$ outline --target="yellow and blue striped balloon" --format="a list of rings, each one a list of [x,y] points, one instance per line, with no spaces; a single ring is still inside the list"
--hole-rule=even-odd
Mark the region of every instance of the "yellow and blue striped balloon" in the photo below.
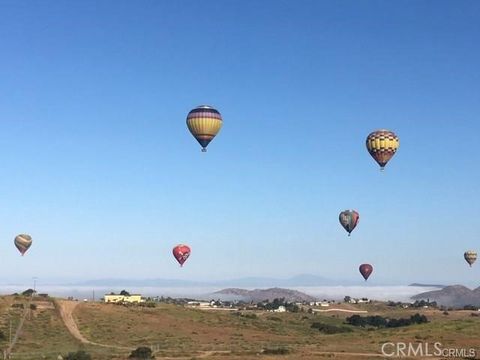
[[[219,111],[210,106],[204,105],[197,107],[189,112],[186,122],[189,130],[202,147],[202,152],[205,152],[208,145],[219,132],[223,124],[223,120]]]

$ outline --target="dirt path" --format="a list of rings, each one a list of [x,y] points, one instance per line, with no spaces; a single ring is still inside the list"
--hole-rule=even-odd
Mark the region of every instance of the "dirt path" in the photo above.
[[[5,351],[4,357],[9,357],[13,349],[17,342],[22,330],[24,324],[27,318],[31,311],[30,307],[32,302],[31,298],[30,300],[26,306],[25,309],[24,313],[21,319],[15,332],[14,337],[11,342],[9,346]]]
[[[111,345],[102,344],[91,341],[84,337],[81,333],[73,317],[73,311],[79,303],[75,301],[61,300],[55,300],[58,309],[61,317],[66,327],[72,336],[84,344],[88,344],[102,347],[111,348],[122,350],[132,350],[134,348]]]
[[[351,310],[345,309],[331,308],[333,309],[328,309],[324,310],[320,309],[313,309],[313,312],[338,312],[355,313],[368,313],[368,311],[364,310]]]
[[[111,345],[97,343],[89,340],[80,332],[73,316],[73,312],[78,304],[79,303],[75,301],[59,300],[55,300],[58,309],[61,317],[66,327],[72,336],[84,344],[86,344],[103,347],[129,351],[134,350],[134,348]],[[199,358],[204,358],[217,355],[224,355],[230,353],[230,351],[202,351],[194,357]],[[172,359],[178,360],[184,358],[174,357],[156,357],[159,359]],[[183,359],[190,359],[193,357],[190,356]]]
[[[122,350],[133,350],[133,348],[102,344],[91,341],[84,337],[78,328],[74,318],[73,313],[78,303],[74,301],[56,300],[57,307],[60,313],[60,315],[66,327],[73,337],[85,344],[93,345],[102,347],[111,348]],[[360,358],[367,357],[384,358],[383,354],[373,353],[326,352],[314,352],[313,355],[318,355],[338,357],[349,357]],[[218,355],[227,355],[231,353],[230,351],[202,351],[193,357],[200,358],[206,358]],[[156,357],[159,359],[191,359],[192,355],[184,358],[180,357]]]

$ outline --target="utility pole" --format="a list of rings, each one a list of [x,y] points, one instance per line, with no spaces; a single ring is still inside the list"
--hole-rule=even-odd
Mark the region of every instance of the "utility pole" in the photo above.
[[[31,278],[33,279],[33,290],[34,290],[33,294],[37,293],[36,292],[36,282],[38,278],[36,277]]]
[[[95,302],[95,291],[93,288],[92,293],[92,301]]]

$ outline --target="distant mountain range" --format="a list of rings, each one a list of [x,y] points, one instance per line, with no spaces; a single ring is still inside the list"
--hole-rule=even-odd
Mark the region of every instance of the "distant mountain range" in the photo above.
[[[438,304],[451,307],[462,307],[466,305],[480,306],[480,287],[473,290],[461,285],[454,285],[452,286],[447,286],[440,290],[426,292],[416,295],[411,298],[414,300],[425,300],[436,301]]]
[[[230,288],[215,292],[213,295],[219,295],[223,299],[236,299],[240,300],[258,302],[266,300],[270,300],[271,301],[276,298],[284,298],[286,301],[291,302],[315,301],[315,298],[302,292],[294,290],[280,288],[258,289],[252,290],[248,290],[236,288]]]
[[[80,286],[113,287],[119,286],[155,287],[198,287],[202,286],[223,287],[290,287],[313,286],[332,286],[341,284],[344,285],[353,285],[359,283],[354,281],[341,281],[329,279],[319,276],[306,274],[302,274],[289,278],[285,279],[261,277],[248,277],[229,280],[209,281],[195,281],[185,280],[163,279],[108,279],[92,280],[74,283],[69,285]]]
[[[427,287],[440,288],[444,288],[447,286],[445,285],[428,284],[414,283],[413,283],[408,286],[417,287]]]

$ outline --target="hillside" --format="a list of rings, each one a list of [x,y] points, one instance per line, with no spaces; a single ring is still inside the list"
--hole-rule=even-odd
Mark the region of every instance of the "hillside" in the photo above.
[[[287,301],[292,302],[314,301],[317,299],[302,292],[294,290],[280,288],[258,289],[253,290],[249,290],[234,288],[229,288],[218,291],[213,294],[217,295],[221,295],[224,297],[235,297],[240,298],[245,301],[249,301],[258,302],[266,300],[272,300],[276,298],[283,298]]]
[[[425,292],[414,296],[411,298],[415,300],[428,299],[431,301],[436,301],[438,304],[451,307],[462,307],[468,305],[480,306],[480,287],[473,290],[461,285],[455,285],[451,286],[448,286],[440,290]]]
[[[109,304],[48,299],[34,301],[36,307],[27,318],[13,351],[13,358],[27,360],[55,360],[61,355],[82,349],[88,352],[96,360],[125,360],[132,349],[144,345],[154,349],[156,360],[187,360],[204,358],[242,360],[305,359],[332,358],[350,360],[362,358],[379,358],[379,344],[386,339],[393,341],[414,341],[428,337],[432,339],[443,339],[444,346],[457,346],[480,347],[480,318],[473,318],[470,311],[451,311],[447,317],[437,310],[392,308],[383,304],[365,304],[360,307],[347,305],[353,309],[361,309],[369,313],[394,318],[406,318],[419,311],[427,316],[431,323],[395,329],[373,329],[353,328],[347,333],[325,334],[311,327],[315,323],[327,324],[336,327],[345,327],[345,318],[352,314],[334,313],[271,313],[264,311],[207,311],[173,304],[159,303],[154,307],[126,306]],[[24,309],[11,306],[27,302],[27,298],[17,297],[0,298],[0,330],[7,335],[9,328],[9,319],[13,320],[14,330]],[[284,349],[289,355],[274,355],[277,349]],[[235,293],[243,294],[242,289],[229,289]],[[4,339],[0,344],[3,350],[8,340]],[[269,348],[273,355],[266,355]],[[282,295],[286,289],[279,289]]]

